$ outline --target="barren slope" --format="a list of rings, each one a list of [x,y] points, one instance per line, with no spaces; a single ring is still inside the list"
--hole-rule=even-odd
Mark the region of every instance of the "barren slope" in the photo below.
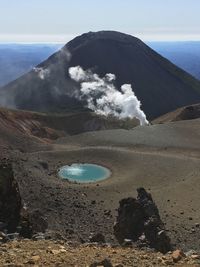
[[[142,127],[137,127],[130,131],[120,130],[111,130],[87,133],[59,139],[46,151],[39,151],[22,155],[23,161],[14,163],[15,176],[19,184],[21,195],[29,210],[34,213],[39,209],[48,222],[48,228],[53,231],[59,232],[68,239],[88,241],[91,232],[100,232],[104,234],[107,241],[114,242],[112,231],[119,200],[124,197],[133,196],[137,187],[143,186],[150,190],[159,209],[174,244],[185,249],[200,249],[200,236],[199,229],[194,225],[200,221],[199,205],[200,201],[199,193],[200,189],[199,177],[200,169],[200,140],[199,136],[200,128],[199,119],[188,121]],[[85,162],[101,164],[111,169],[112,175],[109,179],[93,184],[73,184],[60,179],[56,173],[60,166],[73,163],[74,162]],[[46,169],[41,163],[47,163]]]
[[[9,146],[15,148],[19,148],[22,150],[28,151],[30,152],[33,146],[37,144],[43,144],[52,143],[52,140],[55,140],[60,137],[65,136],[71,135],[88,131],[107,129],[122,128],[130,128],[135,127],[138,123],[137,119],[122,121],[112,118],[107,118],[95,115],[94,113],[86,112],[59,114],[48,114],[16,110],[11,110],[3,108],[0,108],[0,144],[5,146]]]

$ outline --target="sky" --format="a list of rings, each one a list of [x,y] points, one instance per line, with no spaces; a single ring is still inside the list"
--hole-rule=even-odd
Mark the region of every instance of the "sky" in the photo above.
[[[171,41],[194,40],[200,40],[200,0],[69,0],[0,0],[0,42],[9,43],[15,42],[32,43],[39,43],[52,42],[63,43],[68,41],[78,35],[88,31],[113,30],[128,33],[140,38],[144,41]]]

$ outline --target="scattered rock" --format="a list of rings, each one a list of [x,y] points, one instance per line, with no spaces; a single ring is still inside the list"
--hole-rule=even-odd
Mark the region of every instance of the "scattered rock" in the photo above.
[[[4,232],[0,232],[0,242],[4,243],[8,241],[9,239],[5,233]]]
[[[40,235],[45,236],[43,237],[47,240],[57,240],[62,241],[60,240],[65,241],[66,241],[65,237],[59,232],[50,230],[46,230],[48,231],[45,231],[45,233],[40,233]],[[73,232],[73,230],[69,230],[71,231],[67,232],[71,235]]]
[[[183,251],[178,249],[178,250],[173,251],[172,256],[173,261],[176,263],[182,259],[182,258],[186,256],[183,252]]]
[[[65,248],[61,248],[60,251],[60,253],[64,253],[67,252]]]
[[[25,267],[23,266],[25,265],[21,264],[7,263],[8,264],[4,264],[3,267]]]
[[[113,267],[113,266],[110,260],[108,259],[104,259],[103,261],[99,262],[95,262],[91,264],[90,263],[90,267],[101,267],[99,266],[104,267]]]
[[[200,259],[200,255],[196,254],[192,255],[191,254],[191,258],[195,260],[198,259]]]
[[[133,243],[133,240],[129,239],[124,239],[123,246],[128,247],[132,247]]]
[[[90,242],[105,243],[106,242],[105,239],[104,235],[100,233],[96,233],[98,234],[91,235],[89,238]]]
[[[105,210],[104,213],[106,216],[110,216],[111,214],[111,210]]]
[[[167,266],[174,265],[174,264],[173,260],[167,259],[162,259],[162,261],[161,262]]]
[[[40,240],[44,240],[45,238],[45,234],[43,233],[39,233],[41,232],[34,234],[32,237],[32,239],[36,241]]]
[[[54,254],[52,255],[57,255],[61,253],[61,251],[59,250],[53,249],[49,251],[51,252],[50,253]]]
[[[39,255],[35,255],[31,257],[31,261],[32,260],[35,262],[39,261],[41,259]]]
[[[15,239],[19,238],[19,233],[10,233],[8,234],[7,235],[8,239],[12,240]]]
[[[190,257],[190,256],[195,254],[198,253],[194,250],[189,250],[189,251],[185,253],[186,257]]]

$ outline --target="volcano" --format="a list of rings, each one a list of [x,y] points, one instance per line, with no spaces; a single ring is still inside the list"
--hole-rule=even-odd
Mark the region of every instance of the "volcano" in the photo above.
[[[37,111],[42,112],[53,112],[80,111],[84,110],[85,103],[79,99],[80,91],[80,85],[70,79],[68,72],[69,67],[80,65],[84,70],[89,69],[102,77],[107,73],[111,73],[115,74],[117,78],[115,84],[119,91],[122,84],[131,84],[134,91],[137,97],[142,103],[142,108],[146,114],[148,119],[153,119],[168,112],[176,109],[180,107],[200,102],[200,82],[192,76],[176,66],[150,48],[137,38],[126,34],[112,31],[101,31],[99,32],[89,32],[77,37],[68,43],[59,51],[40,64],[33,70],[5,86],[0,89],[0,105],[5,107]]]

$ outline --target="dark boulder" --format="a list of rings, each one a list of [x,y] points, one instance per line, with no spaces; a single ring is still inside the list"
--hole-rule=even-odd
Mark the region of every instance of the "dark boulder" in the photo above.
[[[106,267],[113,267],[113,266],[110,260],[108,259],[104,259],[103,261],[99,262],[95,262],[91,264],[90,263],[90,267],[99,267],[97,266]]]
[[[12,166],[12,164],[8,161],[3,161],[1,162],[0,163],[0,231],[2,231],[6,230],[10,233],[11,232],[15,232],[17,227],[18,226],[20,221],[21,199],[18,184],[14,177]]]
[[[137,241],[143,231],[143,226],[141,223],[143,220],[144,216],[144,212],[140,204],[136,199],[132,198],[125,198],[127,199],[123,199],[119,202],[120,206],[118,210],[118,215],[117,220],[114,226],[114,233],[119,243],[122,244],[124,241],[124,239],[130,239],[134,241]]]
[[[12,236],[17,236],[19,235],[30,239],[33,234],[40,232],[44,233],[48,227],[48,223],[42,212],[39,210],[29,210],[23,202],[21,196],[18,182],[15,178],[11,162],[8,160],[2,160],[0,163],[0,231],[7,233],[7,237],[9,236],[10,239],[12,239]]]
[[[129,198],[123,199],[119,202],[120,206],[118,209],[118,214],[116,222],[114,226],[114,234],[119,243],[123,244],[125,239],[130,239],[136,242],[140,245],[142,244],[149,247],[154,248],[159,251],[165,253],[172,249],[171,248],[170,240],[166,233],[163,222],[160,217],[158,209],[152,198],[151,194],[147,192],[144,188],[138,188],[137,191],[138,195],[136,199],[134,198]]]
[[[89,237],[90,242],[105,243],[105,238],[103,234],[99,233],[92,235]]]

